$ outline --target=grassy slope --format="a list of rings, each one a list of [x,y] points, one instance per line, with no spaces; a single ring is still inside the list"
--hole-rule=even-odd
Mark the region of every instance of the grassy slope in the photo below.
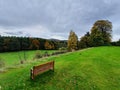
[[[35,81],[31,81],[29,78],[29,71],[31,67],[31,66],[36,65],[40,63],[47,62],[45,61],[42,62],[40,61],[29,64],[22,65],[21,68],[12,70],[2,74],[0,74],[0,85],[1,89],[10,90],[82,90],[88,90],[92,89],[103,90],[119,90],[120,88],[120,47],[97,47],[99,48],[94,48],[86,50],[80,51],[75,52],[57,56],[49,57],[51,58],[47,58],[44,60],[55,60],[55,72],[47,72],[43,74],[38,76]]]

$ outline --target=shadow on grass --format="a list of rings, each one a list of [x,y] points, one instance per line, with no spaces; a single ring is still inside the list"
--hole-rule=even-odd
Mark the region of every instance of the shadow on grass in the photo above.
[[[55,72],[51,70],[48,71],[43,73],[37,76],[36,76],[34,80],[30,79],[27,80],[27,81],[29,85],[28,86],[34,87],[43,86],[51,81],[51,80],[54,76]]]

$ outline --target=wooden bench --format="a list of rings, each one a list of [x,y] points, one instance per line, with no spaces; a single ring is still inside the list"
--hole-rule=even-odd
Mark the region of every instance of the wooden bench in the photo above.
[[[31,75],[30,79],[31,78],[33,81],[35,77],[36,76],[40,74],[49,70],[53,70],[54,72],[54,61],[53,61],[40,65],[36,66],[32,66],[34,67],[30,70]]]

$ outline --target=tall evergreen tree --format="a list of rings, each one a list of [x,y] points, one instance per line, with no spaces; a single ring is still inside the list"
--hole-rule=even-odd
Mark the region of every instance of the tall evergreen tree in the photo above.
[[[73,51],[73,50],[77,50],[78,48],[78,38],[76,34],[74,33],[76,32],[70,31],[70,34],[68,40],[68,50]]]

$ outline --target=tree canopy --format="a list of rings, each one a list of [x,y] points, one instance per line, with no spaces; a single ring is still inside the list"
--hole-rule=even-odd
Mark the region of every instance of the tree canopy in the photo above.
[[[39,38],[25,37],[10,37],[0,36],[0,52],[16,51],[27,50],[36,50],[40,49],[38,50],[53,49],[58,49],[62,47],[67,47],[67,41],[63,40],[54,40],[54,41],[52,40]]]
[[[112,33],[112,23],[109,21],[108,20],[99,20],[95,22],[91,30],[91,38],[94,44],[95,43],[99,45],[103,45],[104,44],[105,45],[109,44],[111,42],[111,38],[112,38],[111,32]],[[98,43],[99,43],[99,44]]]
[[[92,29],[91,27],[91,32],[90,33],[88,32],[81,38],[79,44],[79,48],[84,48],[88,47],[97,46],[110,45],[112,36],[111,34],[112,32],[112,23],[110,21],[106,20],[99,20],[94,23]]]

